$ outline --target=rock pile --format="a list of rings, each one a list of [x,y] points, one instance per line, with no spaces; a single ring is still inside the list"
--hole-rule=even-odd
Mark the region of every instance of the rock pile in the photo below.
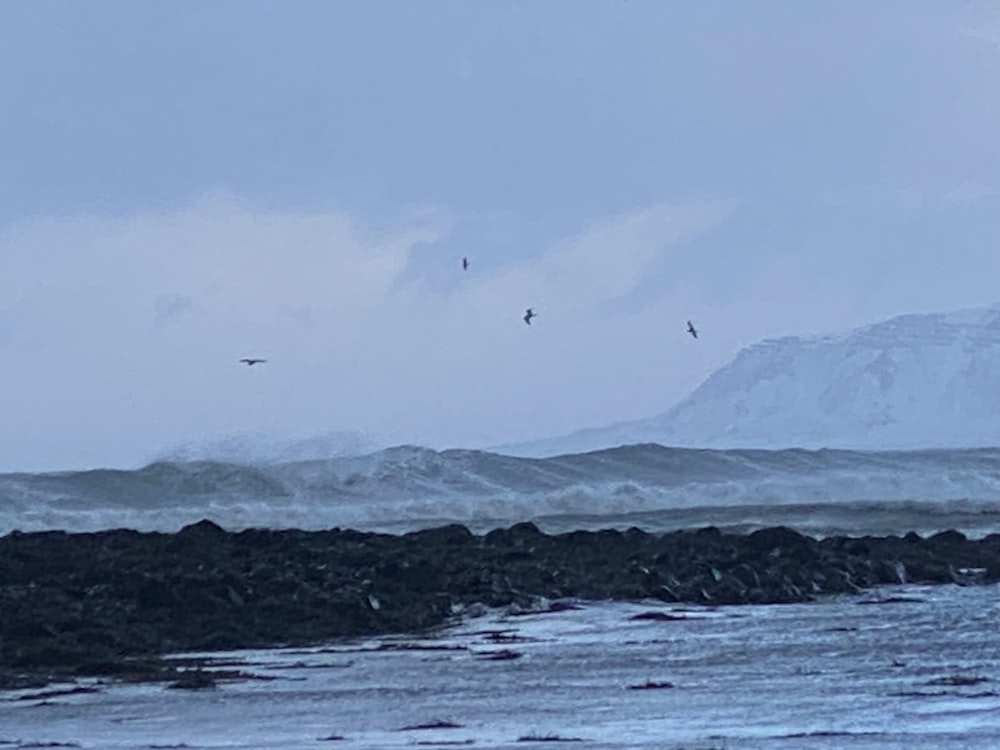
[[[336,529],[316,532],[254,529],[232,534],[205,520],[171,535],[120,530],[93,533],[12,533],[0,539],[0,682],[22,673],[112,675],[132,671],[137,660],[169,652],[303,644],[348,636],[417,631],[437,626],[469,605],[536,607],[539,599],[640,599],[721,604],[798,602],[823,594],[853,592],[886,582],[966,583],[1000,581],[1000,534],[973,541],[952,530],[924,538],[918,535],[813,539],[783,527],[763,529],[747,535],[726,534],[713,527],[660,535],[633,529],[548,535],[528,522],[478,536],[457,524],[398,536]]]

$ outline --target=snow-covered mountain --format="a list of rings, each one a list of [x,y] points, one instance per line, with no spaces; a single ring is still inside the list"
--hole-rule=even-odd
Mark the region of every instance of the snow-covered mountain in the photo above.
[[[656,417],[577,432],[566,436],[500,448],[505,454],[538,456],[592,450],[615,445],[650,442],[678,446],[724,448],[838,447],[864,449],[1000,446],[1000,305],[948,313],[906,315],[839,334],[781,338],[763,341],[745,349],[671,409]]]

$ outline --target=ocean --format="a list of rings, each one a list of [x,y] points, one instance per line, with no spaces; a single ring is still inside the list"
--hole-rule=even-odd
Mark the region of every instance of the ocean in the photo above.
[[[577,607],[542,613],[482,609],[435,633],[331,642],[321,647],[208,654],[221,670],[235,664],[256,677],[201,691],[170,690],[161,684],[125,685],[89,678],[62,694],[64,686],[0,693],[0,747],[211,748],[467,746],[493,748],[580,746],[599,748],[983,748],[1000,746],[1000,658],[998,586],[907,585],[786,605],[711,607],[644,602],[577,602]],[[334,527],[399,532],[459,521],[478,533],[530,519],[546,532],[634,526],[653,532],[713,525],[735,532],[783,524],[814,536],[922,533],[954,528],[974,538],[1000,530],[1000,449],[903,452],[690,450],[641,445],[546,459],[523,459],[482,452],[398,447],[362,457],[256,466],[208,462],[158,463],[133,471],[105,470],[0,476],[0,533],[55,529],[86,531],[120,527],[171,532],[205,517],[232,531],[252,527],[320,529]]]
[[[611,527],[661,531],[713,524],[733,532],[784,524],[809,534],[927,532],[953,528],[977,536],[1000,528],[1000,448],[903,452],[864,452],[840,450],[693,450],[645,444],[542,459],[518,458],[469,449],[437,451],[413,446],[390,448],[366,456],[274,464],[246,465],[206,461],[157,463],[138,469],[0,475],[0,532],[49,530],[90,531],[119,527],[169,532],[205,518],[231,531],[255,527],[317,529],[338,527],[399,533],[458,521],[478,533],[529,519],[546,532]]]

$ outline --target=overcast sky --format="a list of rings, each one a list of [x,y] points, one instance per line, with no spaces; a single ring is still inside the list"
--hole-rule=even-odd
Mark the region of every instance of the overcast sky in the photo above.
[[[494,1],[274,0],[148,1],[9,0],[0,11],[0,471],[141,465],[172,445],[243,432],[296,437],[342,429],[439,447],[475,447],[550,435],[663,412],[744,346],[769,336],[843,329],[897,314],[1000,302],[1000,4],[945,0],[727,1],[583,0]],[[235,360],[252,354],[270,362],[249,369]],[[702,330],[697,342],[683,332],[688,318]],[[539,313],[529,329],[520,319],[528,305]]]

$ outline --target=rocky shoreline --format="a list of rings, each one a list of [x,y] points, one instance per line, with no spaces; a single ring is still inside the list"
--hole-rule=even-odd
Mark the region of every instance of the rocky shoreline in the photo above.
[[[177,664],[160,659],[165,653],[311,644],[346,637],[423,631],[443,624],[473,605],[543,608],[561,600],[655,600],[706,604],[787,603],[893,583],[990,583],[1000,580],[1000,533],[973,541],[954,530],[924,538],[912,532],[904,536],[812,538],[780,526],[743,535],[726,534],[713,527],[657,535],[634,529],[548,535],[528,522],[476,536],[458,524],[396,536],[337,529],[316,532],[255,529],[230,533],[205,520],[172,534],[114,530],[96,533],[12,533],[0,538],[0,689],[44,684],[53,680],[92,675],[124,679],[172,679],[182,675]]]

